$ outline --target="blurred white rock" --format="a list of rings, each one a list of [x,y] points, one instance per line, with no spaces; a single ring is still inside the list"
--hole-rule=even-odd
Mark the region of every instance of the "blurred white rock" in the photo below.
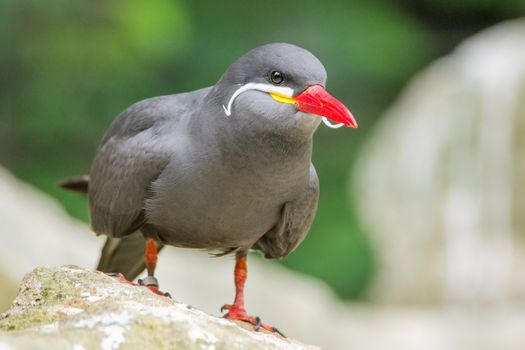
[[[504,307],[510,303],[525,303],[525,187],[525,19],[520,19],[493,27],[464,42],[450,55],[436,62],[415,77],[373,131],[354,169],[353,180],[363,222],[373,236],[380,263],[378,275],[371,292],[371,298],[380,302],[410,304],[437,304],[471,306],[488,305]]]

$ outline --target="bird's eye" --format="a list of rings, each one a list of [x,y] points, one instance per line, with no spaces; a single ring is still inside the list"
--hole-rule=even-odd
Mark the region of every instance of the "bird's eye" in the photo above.
[[[281,84],[284,80],[284,77],[282,73],[278,71],[272,71],[270,75],[270,76],[272,83],[276,84],[277,85]]]

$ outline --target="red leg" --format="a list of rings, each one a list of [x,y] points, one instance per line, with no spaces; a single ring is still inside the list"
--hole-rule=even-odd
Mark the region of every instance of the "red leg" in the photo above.
[[[156,268],[158,256],[158,252],[157,245],[153,239],[147,239],[145,249],[145,254],[144,254],[147,271],[147,277],[138,280],[138,284],[127,280],[125,276],[121,273],[108,273],[108,275],[116,277],[121,281],[128,284],[136,286],[144,286],[151,290],[154,293],[163,296],[171,297],[169,293],[165,293],[160,291],[159,290],[158,280],[154,277],[154,273]]]
[[[236,288],[235,296],[233,304],[227,304],[222,306],[221,310],[228,310],[227,314],[223,316],[228,319],[245,321],[254,325],[256,332],[261,327],[271,332],[276,332],[284,336],[277,328],[261,323],[259,317],[248,316],[244,304],[244,288],[247,277],[247,262],[246,253],[242,252],[241,253],[237,253],[234,274],[235,290]]]
[[[145,259],[148,276],[154,276],[154,273],[156,268],[158,257],[157,245],[156,245],[155,241],[151,239],[147,239],[146,243],[145,254]]]
[[[166,293],[159,291],[159,287],[157,279],[153,276],[156,268],[158,257],[158,251],[156,242],[152,239],[147,239],[146,243],[145,252],[145,260],[147,272],[147,276],[143,279],[139,279],[139,285],[144,285],[154,293],[159,295],[171,297],[168,293]]]

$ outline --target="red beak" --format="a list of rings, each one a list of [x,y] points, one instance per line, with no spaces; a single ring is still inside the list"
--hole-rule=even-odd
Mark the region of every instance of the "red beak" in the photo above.
[[[348,109],[338,100],[332,96],[320,85],[314,85],[310,86],[300,94],[293,98],[297,104],[297,109],[303,112],[314,114],[327,118],[335,122],[340,123],[352,128],[357,128],[358,126],[356,120]]]

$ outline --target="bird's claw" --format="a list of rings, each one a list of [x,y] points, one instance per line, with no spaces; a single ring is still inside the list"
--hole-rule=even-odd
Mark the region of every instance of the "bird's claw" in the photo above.
[[[277,328],[276,327],[272,327],[272,332],[275,333],[279,334],[281,337],[286,338],[288,337]]]
[[[145,287],[149,289],[152,293],[172,299],[171,295],[168,293],[163,292],[158,289],[159,288],[153,285],[145,285]]]
[[[229,311],[222,317],[231,320],[238,320],[246,322],[254,325],[254,330],[259,332],[261,328],[273,333],[276,333],[285,338],[287,337],[280,331],[275,327],[267,325],[261,322],[260,317],[256,316],[257,317],[250,316],[246,314],[246,310],[243,308],[237,307],[233,305],[226,304],[221,307],[221,313],[225,310]]]
[[[226,304],[222,306],[221,307],[220,309],[221,313],[225,311],[225,310],[229,310],[233,308],[233,305],[227,304]],[[223,317],[226,317],[227,313],[226,315]]]

